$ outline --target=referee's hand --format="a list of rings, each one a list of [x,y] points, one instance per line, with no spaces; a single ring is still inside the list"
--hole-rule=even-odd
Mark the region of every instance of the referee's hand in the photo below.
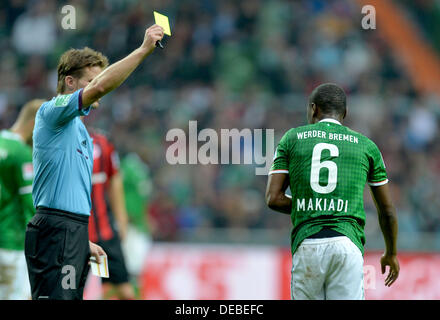
[[[90,241],[89,240],[90,252],[91,256],[94,257],[95,257],[96,261],[98,264],[101,263],[100,258],[100,256],[107,256],[105,252],[100,246],[95,244]]]
[[[162,39],[164,35],[164,30],[161,26],[154,24],[147,29],[145,33],[144,40],[141,46],[143,48],[147,50],[148,54],[152,52],[155,48],[156,46],[156,42],[162,40]]]

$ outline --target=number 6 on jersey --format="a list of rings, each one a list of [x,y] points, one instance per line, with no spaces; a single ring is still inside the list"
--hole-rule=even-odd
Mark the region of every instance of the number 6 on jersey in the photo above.
[[[337,185],[337,174],[338,170],[337,166],[335,162],[329,160],[321,162],[321,158],[323,150],[329,150],[332,157],[339,157],[339,150],[337,146],[332,144],[322,143],[316,144],[313,150],[311,167],[310,182],[311,187],[315,192],[323,194],[327,194],[333,192]],[[321,186],[319,182],[320,178],[320,170],[327,167],[328,171],[328,180],[327,185]]]

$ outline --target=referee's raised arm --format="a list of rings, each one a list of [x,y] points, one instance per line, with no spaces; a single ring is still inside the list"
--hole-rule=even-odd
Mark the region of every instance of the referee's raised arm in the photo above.
[[[93,79],[84,89],[82,96],[82,105],[87,106],[91,105],[97,101],[106,94],[121,85],[142,61],[154,50],[156,41],[161,40],[164,35],[163,28],[157,25],[154,25],[146,30],[142,45],[127,56],[119,61],[111,65]]]

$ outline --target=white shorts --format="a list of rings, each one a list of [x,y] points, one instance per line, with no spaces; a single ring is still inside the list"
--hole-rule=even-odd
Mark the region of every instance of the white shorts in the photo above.
[[[292,266],[291,297],[295,300],[364,300],[363,257],[361,252],[357,246],[346,236],[316,239],[305,239],[300,245],[292,257]]]
[[[127,270],[130,275],[136,276],[140,275],[142,271],[145,264],[146,258],[152,246],[152,240],[150,235],[140,232],[137,228],[130,224],[127,231],[126,238],[121,242],[122,250],[126,264]]]
[[[0,300],[27,300],[31,298],[31,292],[25,256],[24,251],[0,249]]]

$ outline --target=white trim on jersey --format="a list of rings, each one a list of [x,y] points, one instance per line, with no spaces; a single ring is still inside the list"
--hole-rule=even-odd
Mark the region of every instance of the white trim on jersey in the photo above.
[[[289,171],[287,170],[283,170],[279,169],[281,170],[273,170],[268,173],[268,175],[280,173],[289,174]]]
[[[330,118],[326,118],[319,121],[320,122],[329,122],[334,123],[340,125],[342,125],[338,120]]]
[[[371,186],[380,186],[384,185],[390,181],[387,179],[379,182],[369,182],[367,183]]]
[[[31,193],[32,191],[32,185],[28,185],[30,186],[25,186],[18,189],[20,190],[18,190],[20,195],[25,194]]]
[[[107,176],[106,172],[97,172],[99,173],[94,173],[92,176],[92,185],[97,184],[105,183],[107,180]]]

